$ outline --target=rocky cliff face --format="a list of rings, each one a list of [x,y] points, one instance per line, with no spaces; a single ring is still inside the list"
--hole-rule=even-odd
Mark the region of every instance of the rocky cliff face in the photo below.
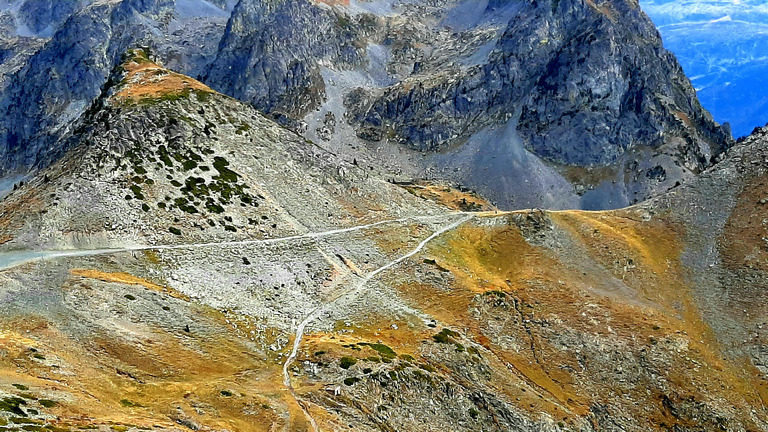
[[[17,10],[30,9],[43,16],[49,4],[68,4],[67,9],[57,12],[57,16],[71,12],[65,19],[53,22],[48,26],[57,29],[50,37],[19,35],[17,26],[16,34],[4,40],[11,46],[6,62],[1,65],[3,89],[0,101],[3,122],[0,128],[0,151],[4,172],[44,165],[66,150],[56,141],[66,134],[99,96],[112,70],[119,64],[121,56],[128,48],[151,44],[170,65],[191,72],[198,70],[208,59],[219,40],[227,18],[227,4],[214,5],[202,2],[210,8],[193,7],[195,2],[149,1],[129,1],[98,2],[50,2],[24,1],[11,8],[18,26],[26,25]],[[33,43],[34,51],[23,48]]]
[[[68,6],[28,0],[4,6],[6,59],[0,66],[0,107],[5,115],[0,133],[0,152],[6,173],[46,163],[61,145],[56,143],[97,97],[124,49],[140,44],[150,46],[164,64],[201,79],[212,88],[246,102],[344,158],[405,178],[433,178],[460,182],[491,197],[503,207],[617,207],[661,192],[703,170],[731,143],[729,132],[716,125],[695,99],[694,92],[673,57],[662,48],[658,34],[634,1],[618,0],[595,2],[585,0],[529,2],[443,0],[411,2],[373,1],[330,2],[243,0],[236,3],[199,0],[68,2]],[[44,31],[29,37],[19,36],[22,26],[38,29],[44,25],[55,32]],[[31,22],[20,10],[38,10],[38,23]]]
[[[711,165],[714,158],[731,144],[730,133],[716,125],[695,99],[695,92],[672,55],[664,50],[655,28],[634,1],[502,2],[445,2],[400,4],[389,10],[380,2],[353,4],[346,8],[304,7],[298,13],[294,2],[283,3],[269,11],[240,9],[237,23],[266,19],[270,26],[233,26],[222,43],[225,50],[251,53],[245,61],[227,55],[216,57],[205,80],[215,88],[223,74],[232,73],[254,90],[281,95],[280,106],[262,96],[240,94],[261,109],[287,119],[286,125],[303,117],[311,136],[319,141],[350,140],[350,132],[365,142],[386,142],[426,153],[414,165],[438,170],[435,176],[461,179],[508,207],[529,205],[615,207],[640,200],[668,188]],[[278,73],[268,81],[255,72],[273,59],[264,52],[288,53],[294,64],[282,59],[268,69]],[[281,21],[306,29],[301,39],[267,37],[282,28]],[[317,26],[302,25],[309,10],[326,18]],[[489,146],[488,129],[505,129],[496,139],[504,145]],[[490,153],[500,161],[467,156],[468,152]],[[590,175],[578,174],[581,168],[603,172]],[[434,156],[435,152],[452,152],[453,158]],[[346,132],[338,123],[350,123]],[[313,107],[320,111],[304,116]],[[316,52],[304,51],[310,45]]]
[[[4,429],[101,430],[350,430],[635,431],[768,430],[765,341],[763,208],[768,188],[764,133],[729,151],[725,160],[690,183],[643,205],[615,211],[496,211],[478,197],[437,184],[394,184],[311,143],[245,105],[190,78],[157,66],[142,50],[131,52],[85,120],[66,137],[70,151],[0,202],[0,421]]]

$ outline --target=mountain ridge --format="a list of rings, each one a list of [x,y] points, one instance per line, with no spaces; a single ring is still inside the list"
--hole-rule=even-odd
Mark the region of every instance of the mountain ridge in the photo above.
[[[230,97],[184,90],[198,85],[150,63],[141,49],[130,54],[87,124],[80,126],[68,153],[0,202],[0,257],[32,257],[0,272],[0,404],[0,421],[10,430],[47,425],[61,429],[166,430],[325,430],[522,430],[536,432],[560,430],[763,430],[768,428],[765,343],[764,278],[760,197],[768,192],[765,132],[729,150],[724,160],[691,182],[641,205],[613,211],[498,211],[469,194],[438,185],[398,185],[331,154]],[[87,250],[124,247],[101,254],[37,258],[36,250]],[[156,79],[171,79],[171,97],[158,97]],[[476,203],[477,212],[455,212],[460,197]],[[128,86],[129,93],[151,96],[137,101],[117,98]]]
[[[672,56],[664,51],[655,29],[634,1],[512,3],[491,1],[477,5],[460,1],[390,3],[386,1],[338,3],[247,0],[202,5],[179,2],[126,0],[112,3],[85,3],[65,20],[52,22],[58,30],[49,38],[33,38],[41,47],[32,53],[18,47],[0,69],[4,121],[0,136],[6,176],[25,175],[27,168],[49,164],[59,141],[96,98],[124,50],[138,45],[151,47],[157,58],[170,67],[199,78],[210,87],[247,102],[330,151],[358,161],[398,180],[433,180],[460,183],[483,194],[503,208],[617,208],[644,199],[693,177],[732,143],[728,131],[717,126],[695,101],[695,95]],[[31,43],[17,36],[7,36],[8,46]],[[610,20],[618,11],[636,19],[621,21]],[[585,54],[576,63],[567,62],[574,50]],[[632,48],[632,56],[619,56],[618,47]],[[566,83],[581,82],[583,91],[577,92]],[[84,74],[69,74],[85,64]]]

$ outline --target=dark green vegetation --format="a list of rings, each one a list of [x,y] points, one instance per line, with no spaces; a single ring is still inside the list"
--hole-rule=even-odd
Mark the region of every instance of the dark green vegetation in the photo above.
[[[357,362],[356,358],[346,356],[341,358],[339,362],[339,366],[343,369],[349,369],[349,368],[357,363]]]
[[[393,359],[397,357],[397,353],[388,346],[383,344],[377,343],[361,343],[358,345],[366,345],[370,348],[379,353],[383,359],[388,360]]]
[[[215,153],[208,148],[198,146],[192,149],[174,149],[160,144],[154,152],[149,146],[136,147],[125,153],[134,174],[128,185],[130,193],[125,196],[126,200],[146,201],[145,189],[153,187],[157,182],[150,177],[144,166],[148,164],[154,165],[155,173],[165,177],[173,187],[178,188],[178,195],[174,197],[167,197],[156,205],[158,209],[169,211],[176,209],[188,214],[196,214],[207,212],[214,214],[223,214],[227,206],[238,204],[242,206],[258,207],[264,196],[250,194],[248,185],[242,182],[239,174],[229,168],[230,162],[220,155],[208,160]],[[140,209],[148,213],[153,207],[143,202]],[[226,231],[237,232],[236,227],[222,223]],[[209,165],[214,167],[217,173],[208,179],[206,173],[210,172]],[[180,180],[174,177],[180,173],[191,173]]]
[[[17,397],[6,397],[0,401],[0,411],[3,411],[22,416],[26,416],[26,414],[21,407],[27,405],[27,403],[24,399]]]
[[[47,423],[45,419],[34,418],[42,415],[40,410],[57,407],[59,403],[49,399],[41,399],[31,394],[24,393],[16,396],[11,396],[0,399],[0,431],[11,431],[15,432],[26,431],[55,432],[69,432],[70,429]],[[18,389],[24,391],[28,390],[27,386],[20,384],[12,384]],[[3,412],[11,417],[3,417]],[[34,407],[39,404],[39,408]]]
[[[456,351],[461,352],[465,352],[465,346],[457,341],[460,335],[456,332],[449,329],[444,329],[440,332],[433,336],[433,340],[439,343],[448,344],[452,344],[456,346]]]

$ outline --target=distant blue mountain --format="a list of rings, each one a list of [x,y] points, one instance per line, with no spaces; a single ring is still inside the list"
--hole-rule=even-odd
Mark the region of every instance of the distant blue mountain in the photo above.
[[[702,105],[711,112],[717,121],[730,123],[735,137],[749,134],[754,128],[768,123],[768,3],[764,0],[732,0],[726,1],[704,0],[641,0],[641,5],[657,26],[662,34],[665,47],[675,54],[696,88]]]

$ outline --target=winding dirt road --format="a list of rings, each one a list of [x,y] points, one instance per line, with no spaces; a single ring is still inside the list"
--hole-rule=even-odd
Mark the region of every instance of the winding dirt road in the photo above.
[[[10,269],[27,263],[60,258],[104,255],[128,252],[156,250],[171,250],[197,248],[263,244],[272,244],[304,239],[320,238],[367,229],[382,225],[411,221],[440,219],[456,215],[467,215],[464,211],[425,216],[413,216],[376,222],[369,224],[320,232],[312,232],[285,237],[253,240],[214,242],[167,245],[141,245],[118,248],[86,249],[30,251],[24,251],[5,253],[0,253],[0,271]]]
[[[408,253],[367,274],[356,282],[348,291],[342,292],[330,300],[312,310],[297,326],[292,351],[283,366],[283,382],[303,411],[315,432],[319,431],[317,424],[307,408],[297,396],[291,382],[289,368],[296,358],[307,326],[326,311],[328,307],[343,298],[349,298],[359,295],[370,281],[383,272],[397,265],[418,253],[432,240],[472,219],[476,214],[465,212],[453,212],[427,216],[413,216],[376,222],[368,224],[319,232],[313,232],[278,238],[251,240],[164,245],[142,245],[119,248],[34,251],[23,251],[7,253],[0,253],[0,271],[9,269],[33,262],[62,258],[105,255],[128,252],[156,250],[171,250],[197,248],[280,243],[304,239],[315,239],[372,228],[382,225],[418,221],[436,220],[462,216],[461,218],[443,226],[422,241]]]
[[[314,432],[319,432],[316,422],[309,412],[307,407],[301,403],[295,392],[291,382],[289,369],[291,365],[295,360],[307,326],[316,319],[332,305],[337,301],[343,298],[348,298],[356,296],[360,294],[369,282],[381,273],[397,265],[418,253],[430,242],[446,232],[454,229],[466,222],[470,220],[473,216],[463,213],[452,213],[464,215],[461,219],[455,221],[442,227],[423,240],[419,245],[407,254],[402,256],[375,270],[368,273],[361,279],[348,291],[341,293],[337,296],[329,301],[322,304],[311,311],[299,324],[296,329],[294,341],[291,353],[283,365],[283,380],[285,385],[302,408],[307,418],[311,422]]]

